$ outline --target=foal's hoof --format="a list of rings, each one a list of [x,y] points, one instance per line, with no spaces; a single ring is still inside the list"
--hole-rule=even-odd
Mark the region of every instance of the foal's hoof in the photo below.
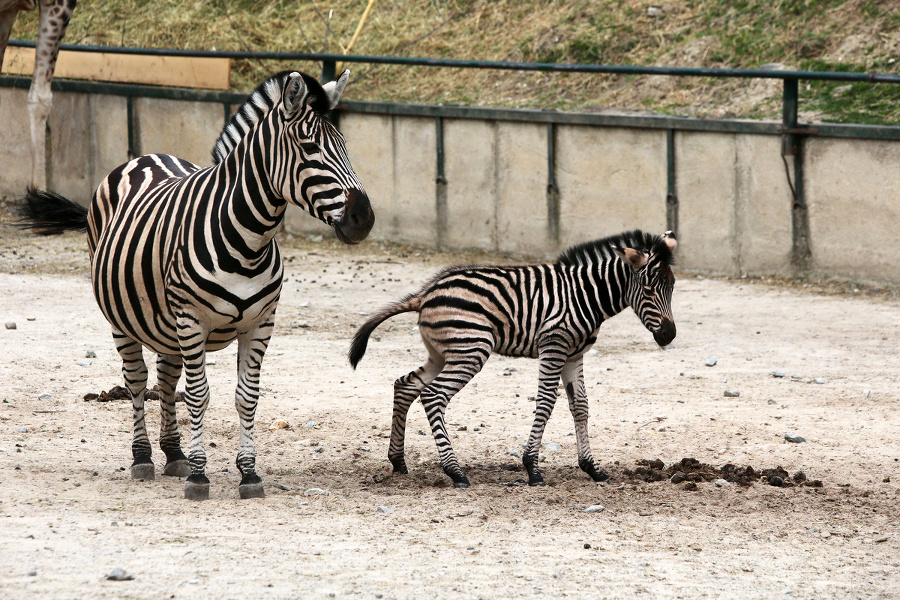
[[[155,468],[153,463],[139,463],[131,466],[131,475],[132,479],[155,480]]]
[[[464,489],[470,487],[470,483],[466,480],[461,480],[463,481],[454,481],[454,486],[459,489]]]
[[[530,486],[544,486],[545,482],[542,477],[543,476],[539,475],[534,476],[530,476],[528,484]]]
[[[184,459],[185,460],[179,460],[167,463],[163,471],[163,475],[177,477],[186,477],[190,475],[191,471],[190,465],[188,460]]]
[[[264,498],[265,494],[262,482],[258,483],[243,484],[239,486],[239,495],[241,499],[260,498]]]
[[[579,467],[591,477],[596,482],[601,482],[609,480],[609,475],[602,470],[597,468],[593,461],[588,461],[579,461]]]
[[[185,483],[185,499],[199,501],[201,501],[209,499],[209,494],[210,484],[205,475],[191,475]]]

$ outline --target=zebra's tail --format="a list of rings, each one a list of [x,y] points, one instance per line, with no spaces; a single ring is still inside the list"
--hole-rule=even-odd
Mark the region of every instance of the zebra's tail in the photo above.
[[[354,336],[351,345],[348,355],[351,366],[355,369],[358,364],[363,357],[366,351],[368,340],[371,334],[381,323],[389,318],[401,313],[417,311],[421,308],[422,298],[420,294],[411,294],[402,300],[387,307],[375,315],[363,324]]]
[[[20,208],[23,218],[14,224],[18,228],[29,229],[40,235],[54,235],[69,231],[86,231],[88,223],[88,209],[64,197],[54,193],[28,186]]]

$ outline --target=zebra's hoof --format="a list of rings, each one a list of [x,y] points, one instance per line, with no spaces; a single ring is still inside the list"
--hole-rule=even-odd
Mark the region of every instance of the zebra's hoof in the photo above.
[[[468,480],[463,480],[459,481],[454,481],[454,486],[459,489],[464,489],[470,487],[470,484]]]
[[[258,483],[243,484],[239,486],[239,495],[241,499],[260,498],[264,498],[265,494],[262,482]]]
[[[400,474],[408,474],[408,469],[406,463],[402,461],[398,463],[393,463],[393,473]]]
[[[546,484],[541,476],[538,476],[534,478],[530,478],[528,484],[530,486],[543,486]]]
[[[163,471],[163,475],[177,477],[186,477],[190,475],[191,471],[190,465],[188,459],[180,460],[167,463]]]
[[[139,464],[132,465],[131,470],[131,475],[132,479],[155,480],[155,468],[153,463],[141,463]]]
[[[208,500],[209,498],[210,483],[195,483],[187,481],[185,485],[185,499],[189,500],[198,501]]]

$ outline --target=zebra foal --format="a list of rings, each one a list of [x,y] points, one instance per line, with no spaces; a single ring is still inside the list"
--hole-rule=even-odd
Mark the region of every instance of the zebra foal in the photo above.
[[[173,156],[157,154],[138,157],[116,168],[101,182],[88,209],[54,194],[30,188],[25,198],[23,225],[47,234],[70,230],[87,230],[94,296],[113,330],[115,345],[123,361],[123,374],[133,402],[132,478],[152,479],[156,475],[144,418],[147,372],[142,346],[158,354],[161,414],[160,446],[166,456],[165,475],[186,476],[185,498],[203,500],[210,496],[202,425],[210,396],[206,372],[206,354],[238,341],[238,379],[234,401],[241,421],[237,466],[243,476],[238,490],[242,498],[265,496],[262,482],[255,469],[254,420],[259,393],[260,368],[274,325],[274,315],[282,285],[283,263],[274,237],[289,202],[332,226],[339,241],[356,245],[367,236],[375,220],[368,197],[350,165],[342,135],[324,116],[336,105],[348,81],[349,71],[324,86],[306,74],[284,71],[266,80],[250,95],[223,130],[212,151],[214,165],[205,169]],[[183,369],[186,377],[185,403],[192,420],[189,457],[182,453],[175,412],[174,391]]]
[[[583,374],[583,355],[595,341],[601,323],[630,305],[659,345],[666,346],[675,338],[676,330],[671,311],[671,298],[675,281],[671,266],[676,240],[671,231],[657,237],[637,230],[568,248],[553,264],[522,266],[455,266],[438,273],[420,290],[381,310],[359,328],[353,339],[348,357],[354,369],[363,357],[371,333],[386,319],[404,312],[418,312],[419,331],[429,356],[424,365],[395,381],[389,457],[395,473],[408,473],[404,457],[406,419],[410,405],[420,396],[431,427],[443,470],[459,489],[470,485],[452,448],[443,417],[450,399],[479,372],[491,353],[539,358],[539,387],[534,421],[522,460],[532,486],[544,483],[538,467],[538,453],[543,432],[554,406],[560,378],[564,385],[575,424],[579,467],[597,481],[608,480],[608,475],[596,466],[590,448],[587,429],[588,407]]]

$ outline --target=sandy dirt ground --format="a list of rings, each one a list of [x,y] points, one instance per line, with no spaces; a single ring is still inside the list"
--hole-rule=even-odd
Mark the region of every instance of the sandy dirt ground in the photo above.
[[[183,479],[162,477],[146,482],[130,480],[131,402],[82,399],[121,384],[120,365],[109,330],[92,298],[83,236],[37,239],[0,225],[0,323],[15,323],[15,330],[0,326],[0,595],[4,598],[666,598],[900,598],[900,302],[896,294],[705,278],[679,272],[673,301],[679,335],[670,349],[661,352],[630,310],[607,323],[585,364],[594,455],[613,480],[597,485],[577,468],[572,419],[564,401],[559,403],[544,438],[542,470],[547,486],[527,487],[518,457],[530,427],[537,384],[537,362],[495,357],[449,406],[448,417],[456,450],[473,486],[461,491],[448,486],[420,403],[411,408],[407,442],[408,476],[394,476],[387,460],[393,381],[425,359],[412,314],[398,317],[378,329],[357,372],[345,361],[350,336],[373,310],[415,289],[441,266],[461,262],[511,262],[501,257],[446,254],[373,242],[348,250],[326,239],[284,239],[287,279],[263,375],[263,394],[257,416],[257,459],[268,497],[241,502],[237,496],[234,347],[211,355],[209,370],[213,397],[206,421],[211,499],[200,504],[183,500]],[[644,482],[636,471],[643,460],[660,459],[666,467],[690,457],[717,468],[730,464],[803,473],[823,487],[701,483]],[[154,444],[158,434],[158,405],[150,402],[148,419]],[[122,582],[106,579],[118,567],[134,578]],[[784,434],[803,436],[806,442],[789,443]]]

